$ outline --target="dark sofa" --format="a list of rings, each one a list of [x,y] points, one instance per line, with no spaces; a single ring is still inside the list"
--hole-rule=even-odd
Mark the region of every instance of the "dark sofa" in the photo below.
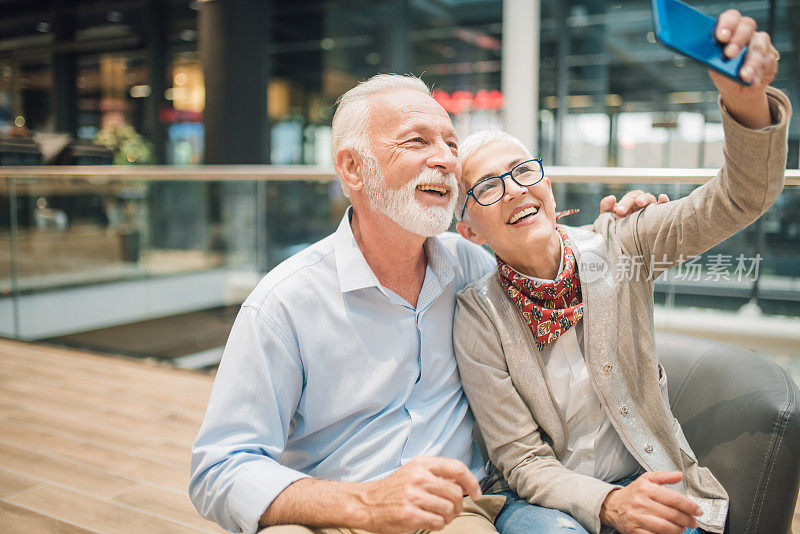
[[[763,356],[728,344],[675,334],[657,333],[657,346],[660,360],[667,373],[669,395],[671,407],[699,461],[712,471],[728,492],[731,500],[726,532],[737,534],[751,533],[780,534],[790,533],[800,479],[800,394],[796,385],[783,369]]]

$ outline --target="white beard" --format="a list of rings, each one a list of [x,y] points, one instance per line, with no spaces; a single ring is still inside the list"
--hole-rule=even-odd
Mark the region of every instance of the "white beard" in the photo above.
[[[398,189],[389,189],[377,161],[372,155],[361,155],[365,165],[363,178],[364,190],[374,207],[403,228],[415,234],[425,237],[432,237],[447,230],[452,222],[457,197],[458,185],[454,173],[443,173],[432,168],[426,168],[404,186]],[[449,201],[447,206],[427,206],[420,203],[415,197],[416,187],[423,184],[443,184],[449,188]]]

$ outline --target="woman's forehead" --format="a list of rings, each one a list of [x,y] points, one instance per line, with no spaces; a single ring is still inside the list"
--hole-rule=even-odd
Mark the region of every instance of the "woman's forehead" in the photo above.
[[[516,164],[529,158],[526,153],[517,144],[504,140],[497,140],[480,149],[463,162],[462,179],[467,187],[470,187],[482,179],[502,174],[509,171]]]

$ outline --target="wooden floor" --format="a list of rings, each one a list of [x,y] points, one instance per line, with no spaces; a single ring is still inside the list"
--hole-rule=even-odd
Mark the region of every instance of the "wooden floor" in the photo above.
[[[189,451],[200,424],[213,379],[208,375],[141,361],[97,355],[0,339],[0,522],[2,534],[79,533],[140,534],[226,532],[200,517],[187,498]],[[800,500],[793,525],[793,534],[800,534]]]
[[[93,355],[57,348],[0,340],[0,530],[3,534],[74,533],[102,532],[116,534],[226,532],[198,515],[187,497],[189,455],[211,388],[212,376],[133,360]]]

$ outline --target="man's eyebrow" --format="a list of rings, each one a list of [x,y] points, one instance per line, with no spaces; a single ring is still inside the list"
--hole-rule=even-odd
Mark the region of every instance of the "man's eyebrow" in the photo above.
[[[422,122],[404,125],[396,132],[396,137],[400,138],[415,134],[424,135],[430,135],[437,129],[428,124]],[[454,139],[457,143],[457,134],[455,129],[446,129],[440,135],[445,139]]]
[[[508,172],[520,163],[527,160],[523,157],[512,160],[508,165],[508,171],[503,172]],[[480,177],[475,183],[479,182],[492,177],[498,176],[504,173],[490,172]]]
[[[423,123],[415,123],[411,124],[402,125],[401,127],[397,132],[398,137],[403,137],[414,134],[422,134],[424,135],[429,133],[431,129],[430,126]]]

